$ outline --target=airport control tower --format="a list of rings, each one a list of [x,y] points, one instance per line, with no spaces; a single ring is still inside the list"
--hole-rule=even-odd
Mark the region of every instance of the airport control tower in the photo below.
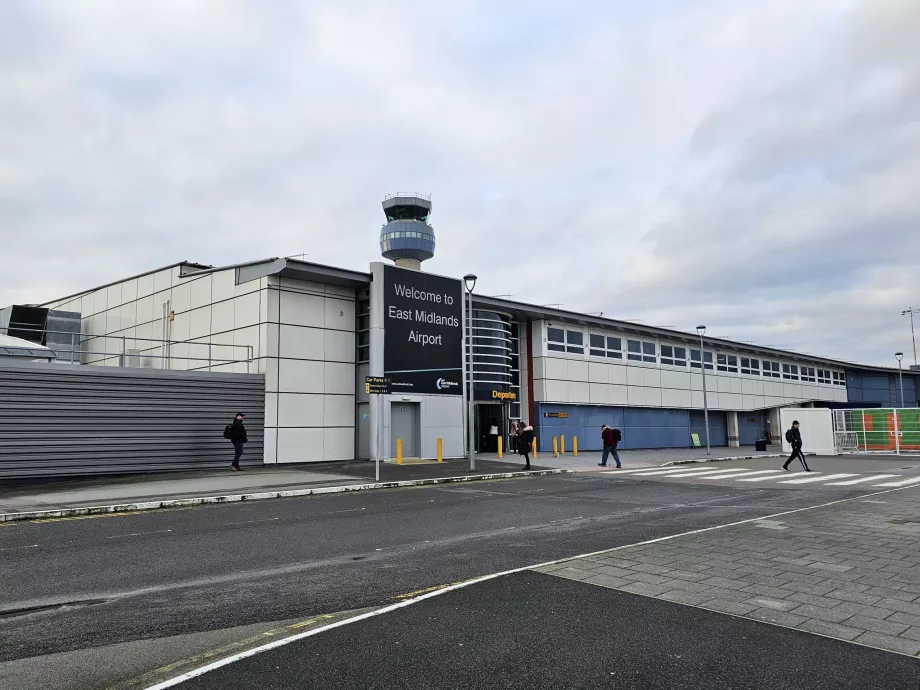
[[[413,195],[396,195],[388,196],[382,203],[387,220],[380,233],[380,244],[383,257],[394,261],[397,266],[416,270],[420,270],[421,262],[433,257],[435,249],[435,239],[434,230],[428,222],[433,207],[430,198]]]

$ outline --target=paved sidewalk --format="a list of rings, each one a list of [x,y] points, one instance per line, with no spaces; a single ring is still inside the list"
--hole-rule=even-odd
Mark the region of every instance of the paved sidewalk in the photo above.
[[[375,482],[375,464],[365,460],[341,463],[321,463],[297,466],[250,468],[238,473],[228,469],[69,479],[65,480],[8,484],[0,490],[0,515],[43,511],[190,499],[195,498],[361,485]],[[475,472],[470,472],[467,460],[410,462],[400,465],[385,463],[381,465],[381,482],[415,481],[463,476],[479,476],[511,472],[517,469],[505,463],[478,458]],[[533,464],[534,471],[548,468]]]
[[[920,489],[904,489],[762,520],[572,560],[542,568],[540,572],[610,588],[758,620],[912,656],[920,655]]]

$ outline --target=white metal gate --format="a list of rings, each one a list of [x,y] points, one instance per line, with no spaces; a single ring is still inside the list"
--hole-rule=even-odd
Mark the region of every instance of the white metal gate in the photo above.
[[[835,444],[838,453],[872,453],[899,454],[907,452],[920,452],[920,408],[871,408],[869,409],[841,409],[833,410],[833,420]]]

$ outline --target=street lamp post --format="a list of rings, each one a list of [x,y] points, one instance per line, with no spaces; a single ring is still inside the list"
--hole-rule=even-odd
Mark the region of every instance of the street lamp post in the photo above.
[[[704,416],[706,443],[706,448],[707,456],[711,455],[709,422],[708,411],[708,397],[706,388],[705,361],[705,353],[703,337],[706,329],[706,325],[698,325],[697,330],[700,337],[701,352],[700,353],[700,360],[702,375],[702,379],[704,402]]]
[[[467,408],[467,428],[470,471],[475,471],[474,423],[473,414],[474,410],[473,401],[474,396],[473,389],[473,309],[472,294],[478,277],[473,274],[466,274],[463,279],[468,298],[467,325],[467,334],[465,340],[465,351],[468,357],[468,380],[467,393],[468,397]]]
[[[920,310],[910,307],[906,310],[902,311],[901,315],[910,315],[910,320],[912,337],[913,351],[914,365],[916,366],[918,364],[917,357],[917,352],[915,335],[914,328],[914,321],[913,317],[915,313],[920,313]]]
[[[899,374],[900,403],[900,405],[902,408],[906,406],[905,404],[903,384],[902,365],[903,352],[896,352],[895,356],[898,362]]]

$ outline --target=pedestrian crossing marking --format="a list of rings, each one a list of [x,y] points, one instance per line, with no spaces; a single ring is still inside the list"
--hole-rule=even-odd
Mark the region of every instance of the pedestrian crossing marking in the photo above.
[[[757,482],[774,480],[778,478],[778,476],[774,474],[775,475],[757,477],[747,478],[739,478],[738,481],[753,482]],[[810,474],[814,475],[821,474],[818,472],[813,472]]]
[[[920,483],[920,477],[894,482],[890,482],[878,484],[874,486],[883,487],[897,487],[908,486]]]
[[[820,483],[826,486],[852,486],[872,483],[873,487],[896,488],[920,485],[920,477],[912,477],[905,479],[900,474],[878,474],[862,475],[855,473],[846,473],[824,474],[815,470],[808,473],[796,472],[794,478],[787,478],[789,472],[778,469],[732,468],[713,469],[708,465],[692,468],[647,468],[604,472],[603,474],[628,474],[633,477],[651,477],[668,479],[699,478],[705,480],[733,480],[739,482],[763,482],[774,481],[778,484],[789,484],[794,485]],[[894,481],[874,483],[888,478]]]
[[[656,469],[649,469],[628,471],[628,473],[633,473],[637,476],[667,475],[681,473],[695,473],[707,471],[712,471],[712,469],[708,467],[701,467],[692,469],[684,468]]]
[[[746,477],[754,475],[775,474],[781,472],[781,470],[769,469],[770,470],[749,471],[742,475],[738,475],[737,473],[716,475],[707,477],[709,479],[739,478],[740,476]]]
[[[859,478],[854,480],[850,480],[839,482],[832,482],[828,485],[835,486],[849,486],[875,480],[879,480],[897,477],[901,475],[883,474],[872,475]]]
[[[856,474],[850,473],[839,473],[841,474],[822,475],[824,476],[814,477],[810,476],[808,477],[781,481],[780,484],[803,484],[829,480],[832,479],[842,479],[857,476]]]
[[[721,474],[727,472],[744,472],[745,468],[738,468],[734,469],[720,469],[703,471],[679,473],[670,475],[667,476],[671,477],[705,476]]]

